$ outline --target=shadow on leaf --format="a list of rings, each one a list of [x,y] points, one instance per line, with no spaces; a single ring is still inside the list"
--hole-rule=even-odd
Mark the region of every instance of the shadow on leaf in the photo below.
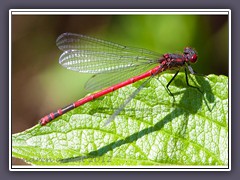
[[[185,129],[186,131],[188,118],[190,114],[196,114],[203,104],[207,106],[209,110],[210,110],[215,107],[213,105],[211,109],[207,103],[213,103],[215,100],[214,94],[213,94],[209,83],[204,77],[200,77],[196,76],[195,78],[197,82],[200,86],[201,90],[203,90],[203,93],[201,93],[196,89],[189,87],[186,88],[186,90],[180,92],[184,93],[180,101],[176,106],[176,108],[162,119],[158,121],[155,125],[152,126],[139,131],[123,139],[113,142],[98,149],[94,151],[90,152],[86,155],[75,157],[63,159],[60,160],[61,163],[68,163],[73,162],[82,161],[85,159],[96,158],[104,155],[110,151],[125,144],[131,143],[135,141],[136,141],[144,136],[157,131],[161,130],[164,126],[165,125],[183,114],[186,120],[186,125]],[[189,102],[193,101],[193,97],[194,99],[194,105],[190,103]],[[178,134],[183,138],[184,138],[184,134]],[[191,82],[196,84],[191,77]],[[178,77],[176,81],[181,81]],[[178,92],[177,92],[173,94],[175,95],[180,93]],[[184,133],[185,131],[181,131],[180,133]],[[174,84],[176,85],[179,83],[177,82]],[[206,94],[206,100],[204,95],[204,94]],[[188,107],[191,104],[192,106]],[[186,108],[181,108],[184,107]],[[176,141],[177,143],[177,138]]]

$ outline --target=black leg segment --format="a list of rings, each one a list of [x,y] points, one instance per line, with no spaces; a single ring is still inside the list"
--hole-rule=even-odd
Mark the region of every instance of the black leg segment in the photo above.
[[[167,89],[170,95],[173,97],[173,98],[175,102],[175,98],[171,91],[170,92],[169,86],[177,75],[178,75],[179,71],[179,69],[168,83],[166,86]]]
[[[203,93],[202,92],[198,87],[190,85],[188,79],[188,75],[186,67],[185,70],[185,74],[186,82],[189,87],[196,88],[199,92]],[[191,74],[195,74],[196,73],[192,73],[190,70]]]

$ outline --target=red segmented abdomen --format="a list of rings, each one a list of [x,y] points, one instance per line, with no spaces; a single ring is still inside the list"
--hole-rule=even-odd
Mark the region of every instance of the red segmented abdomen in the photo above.
[[[55,113],[51,113],[48,115],[42,118],[39,122],[41,125],[44,125],[63,114],[69,111],[86,103],[100,97],[112,92],[120,88],[128,85],[145,78],[150,76],[155,75],[163,71],[165,69],[161,66],[163,65],[159,65],[154,68],[150,70],[145,73],[138,76],[136,76],[125,81],[110,87],[103,90],[95,93],[84,98],[79,100],[76,102],[67,106],[64,108],[60,109],[56,112]]]

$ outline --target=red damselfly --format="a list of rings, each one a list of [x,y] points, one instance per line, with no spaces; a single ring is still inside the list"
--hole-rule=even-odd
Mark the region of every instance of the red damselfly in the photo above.
[[[188,74],[187,70],[192,74],[196,74],[193,70],[190,64],[197,62],[197,53],[192,47],[186,47],[182,54],[172,54],[168,53],[164,54],[159,54],[155,52],[143,49],[125,46],[118,44],[98,39],[84,35],[71,33],[63,33],[57,38],[56,43],[59,49],[63,51],[63,53],[59,59],[59,63],[64,67],[71,70],[86,73],[90,73],[95,74],[88,81],[85,86],[85,89],[91,91],[101,90],[77,101],[67,106],[49,114],[42,118],[39,122],[41,125],[45,125],[49,122],[67,112],[88,102],[112,92],[120,88],[128,85],[145,78],[150,77],[145,81],[144,81],[140,87],[132,93],[118,109],[108,120],[107,123],[114,119],[127,104],[155,75],[167,70],[176,70],[175,74],[166,86],[166,88],[170,95],[174,97],[169,88],[169,86],[177,75],[182,66],[183,68],[184,66],[186,82],[188,86],[198,88],[188,83]]]

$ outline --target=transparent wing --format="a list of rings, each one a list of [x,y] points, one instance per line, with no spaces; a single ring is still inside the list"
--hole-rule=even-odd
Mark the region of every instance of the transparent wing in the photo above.
[[[133,77],[141,74],[157,66],[157,64],[148,64],[145,66],[139,66],[135,68],[130,70],[130,69],[124,71],[120,71],[104,74],[96,74],[91,77],[87,82],[85,85],[85,89],[88,91],[94,91],[117,84]]]
[[[79,34],[68,33],[64,33],[58,37],[56,43],[59,48],[65,52],[60,56],[59,63],[68,69],[80,72],[89,73],[108,73],[117,71],[121,71],[124,69],[129,69],[137,67],[142,64],[154,64],[160,61],[163,55],[144,49],[136,48],[124,46],[114,43],[101,40],[87,36]]]

